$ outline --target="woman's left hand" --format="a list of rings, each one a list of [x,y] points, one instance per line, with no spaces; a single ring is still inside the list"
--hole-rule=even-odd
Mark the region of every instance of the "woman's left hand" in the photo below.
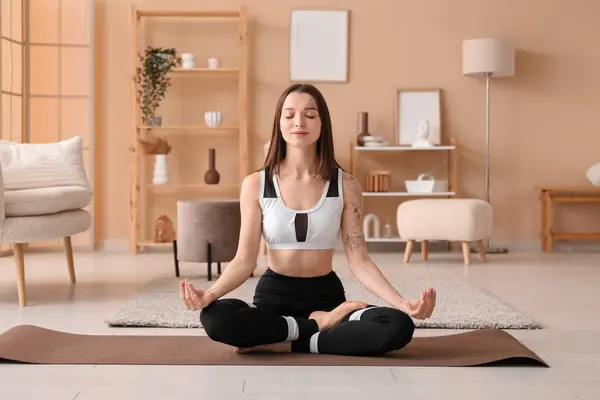
[[[407,314],[412,317],[419,319],[425,319],[431,317],[432,314],[435,307],[436,299],[436,294],[435,289],[426,289],[421,295],[420,299],[416,300],[407,300],[398,308]]]
[[[199,290],[193,287],[191,283],[186,280],[180,282],[180,291],[181,299],[186,309],[194,311],[203,309],[217,299],[212,292]]]

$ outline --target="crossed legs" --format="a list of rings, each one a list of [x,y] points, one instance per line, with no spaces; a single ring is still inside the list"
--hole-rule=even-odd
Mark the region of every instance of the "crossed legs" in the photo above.
[[[356,302],[345,302],[331,310],[313,312],[306,318],[282,314],[268,307],[258,307],[237,299],[220,299],[205,307],[200,314],[200,320],[208,336],[214,340],[237,348],[239,352],[262,350],[361,356],[375,356],[405,347],[412,339],[415,327],[411,318],[406,314],[394,308],[373,306],[365,307],[364,303]]]

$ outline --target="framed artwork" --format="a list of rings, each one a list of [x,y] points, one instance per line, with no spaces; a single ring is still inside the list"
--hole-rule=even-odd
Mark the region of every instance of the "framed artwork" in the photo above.
[[[396,92],[396,118],[395,122],[397,139],[397,145],[412,145],[417,139],[420,133],[423,129],[427,130],[427,137],[430,143],[434,145],[441,145],[441,89],[408,90],[398,89]]]
[[[348,81],[349,67],[349,10],[292,10],[290,25],[290,55],[289,64],[291,81],[338,82],[344,83]]]

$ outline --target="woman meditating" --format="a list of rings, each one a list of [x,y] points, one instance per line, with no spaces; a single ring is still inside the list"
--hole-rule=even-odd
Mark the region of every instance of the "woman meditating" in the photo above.
[[[197,290],[187,281],[181,281],[181,298],[188,310],[200,310],[200,320],[208,336],[213,340],[235,347],[238,353],[257,351],[297,352],[361,356],[375,356],[403,348],[412,340],[414,329],[413,318],[424,319],[431,316],[436,302],[436,292],[432,289],[425,290],[418,300],[406,300],[394,289],[368,255],[361,222],[362,190],[358,181],[340,168],[335,158],[331,120],[327,105],[321,93],[312,85],[293,85],[282,94],[277,104],[270,147],[263,169],[244,178],[240,194],[241,226],[237,253],[216,282],[206,291]],[[389,305],[385,307],[373,306],[360,301],[346,301],[343,285],[332,266],[334,248],[341,235],[349,268],[362,285]],[[268,268],[258,281],[252,305],[239,299],[221,299],[227,294],[240,286],[249,278],[256,266],[262,234],[268,250]]]

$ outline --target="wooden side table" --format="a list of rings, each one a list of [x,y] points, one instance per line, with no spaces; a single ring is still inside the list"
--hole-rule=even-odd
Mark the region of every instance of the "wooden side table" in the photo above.
[[[600,232],[596,233],[582,233],[572,232],[558,233],[553,231],[553,205],[559,203],[576,203],[581,204],[600,203],[600,187],[592,186],[538,186],[534,188],[540,192],[541,220],[540,234],[541,246],[543,252],[552,252],[554,239],[574,240],[578,239],[583,240],[600,240]]]

